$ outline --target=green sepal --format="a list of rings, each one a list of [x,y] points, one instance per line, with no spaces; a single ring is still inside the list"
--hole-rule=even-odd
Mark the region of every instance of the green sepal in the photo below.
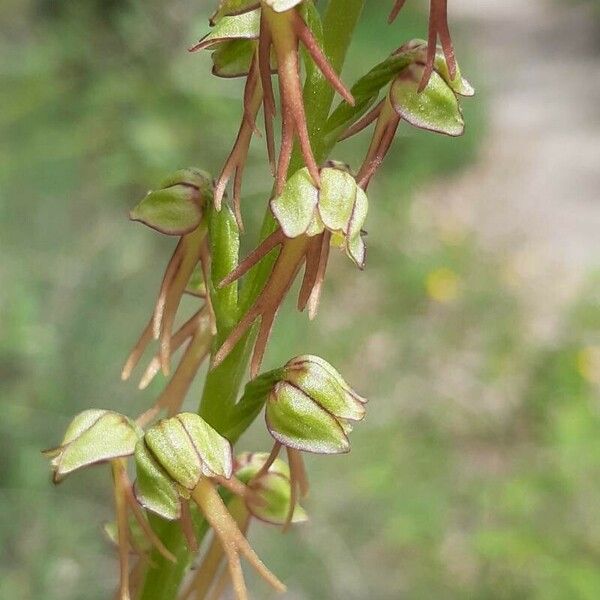
[[[202,476],[212,476],[219,475],[229,479],[232,471],[231,444],[195,413],[182,413],[174,417],[161,420],[147,431],[145,435],[146,445],[158,463],[174,481],[188,491],[193,491]]]
[[[159,465],[150,452],[144,440],[140,440],[135,447],[136,472],[137,476],[134,487],[135,496],[142,507],[168,520],[177,520],[181,514],[181,501],[177,486],[173,481]]]
[[[223,78],[233,78],[244,77],[248,75],[256,49],[256,40],[242,40],[232,40],[222,44],[212,53],[211,58],[213,63],[213,67],[212,71],[213,75]],[[277,73],[277,62],[275,52],[271,48],[270,61],[270,68],[272,73]]]
[[[202,471],[205,476],[220,476],[227,479],[231,477],[232,471],[232,450],[230,442],[222,436],[203,419],[198,415],[194,413],[180,413],[176,418],[182,423],[201,460],[202,466]]]
[[[361,271],[365,267],[367,251],[366,250],[366,245],[360,232],[354,236],[346,239],[345,249],[348,256],[356,265]]]
[[[224,78],[234,78],[247,76],[249,72],[255,50],[255,46],[256,42],[251,40],[233,40],[220,45],[211,56],[213,64],[212,73],[216,76]]]
[[[286,381],[280,381],[268,397],[266,406],[265,417],[268,430],[275,439],[285,446],[302,451],[321,454],[334,454],[345,453],[350,450],[350,445],[347,437],[338,420],[301,390]]]
[[[158,463],[173,480],[184,488],[190,490],[194,489],[203,473],[201,460],[182,423],[175,417],[161,420],[146,431],[145,438],[146,444]]]
[[[136,444],[142,432],[137,425],[127,417],[113,411],[92,409],[85,411],[76,416],[68,427],[62,442],[58,447],[43,451],[44,455],[52,459],[53,481],[57,483],[70,473],[80,468],[132,455]]]
[[[355,263],[361,269],[363,269],[366,261],[366,247],[362,235],[362,228],[366,220],[368,209],[368,197],[362,188],[357,187],[355,201],[346,239],[346,253]]]
[[[321,185],[319,193],[318,208],[320,217],[326,228],[333,232],[340,231],[346,234],[348,233],[357,193],[357,185],[355,179],[347,172],[333,168],[322,168],[321,173]]]
[[[213,187],[212,179],[209,173],[200,169],[193,167],[179,169],[165,177],[159,184],[159,188],[166,188],[180,184],[189,186],[198,190],[201,199],[205,204],[209,198],[212,199]]]
[[[322,359],[318,361],[312,360],[311,356],[297,358],[293,363],[287,365],[285,379],[301,390],[315,402],[339,419],[358,421],[364,419],[365,409],[363,404],[355,395],[348,390],[348,386],[338,373],[330,365],[324,366]]]
[[[392,84],[389,95],[390,101],[396,113],[409,123],[418,128],[432,131],[452,136],[460,136],[464,131],[464,122],[458,102],[454,92],[437,72],[433,71],[426,87],[420,93],[418,89],[424,72],[424,66],[414,64],[403,70],[396,78]]]
[[[199,226],[202,218],[202,211],[200,207],[198,190],[188,185],[176,185],[168,188],[150,192],[145,197],[130,213],[130,220],[138,221],[162,233],[169,235],[181,236],[191,232]]]
[[[291,239],[305,233],[309,227],[314,216],[319,197],[319,190],[315,185],[306,166],[292,175],[285,184],[282,194],[278,197],[273,199],[270,204],[272,212],[279,223],[285,235]]]
[[[337,369],[324,359],[316,355],[301,355],[289,361],[286,365],[286,367],[308,364],[314,364],[325,370],[330,376],[336,380],[337,384],[343,388],[347,394],[349,394],[354,397],[357,401],[363,404],[367,404],[367,399],[358,394],[351,388]]]
[[[213,48],[219,45],[232,40],[258,40],[260,29],[260,10],[256,9],[234,16],[225,16],[212,28],[210,32],[199,41],[193,48],[194,51]]]
[[[278,457],[269,468],[267,473],[258,480],[254,480],[252,484],[253,494],[249,494],[246,502],[246,506],[253,516],[265,522],[277,525],[284,525],[287,521],[291,499],[290,476],[288,465]],[[268,453],[250,453],[246,452],[237,457],[238,468],[235,473],[237,478],[244,483],[248,484],[256,476],[263,465],[269,457]],[[294,524],[304,522],[308,520],[306,512],[297,502],[290,522]]]
[[[456,94],[466,97],[470,97],[475,95],[475,90],[467,80],[462,77],[460,69],[458,65],[456,67],[455,79],[452,79],[449,72],[447,62],[443,52],[437,51],[434,63],[434,67],[437,72]]]

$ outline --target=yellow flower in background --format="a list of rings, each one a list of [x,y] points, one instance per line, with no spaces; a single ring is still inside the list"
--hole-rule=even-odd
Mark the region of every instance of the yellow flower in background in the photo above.
[[[600,384],[600,345],[593,345],[582,348],[577,355],[577,368],[580,375],[586,380],[592,383]]]
[[[432,271],[427,275],[426,282],[426,288],[428,296],[433,300],[440,303],[447,304],[453,302],[458,296],[460,292],[460,278],[453,270],[445,267],[441,267]]]

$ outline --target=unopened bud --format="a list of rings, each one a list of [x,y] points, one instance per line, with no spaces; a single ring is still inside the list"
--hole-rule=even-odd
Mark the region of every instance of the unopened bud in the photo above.
[[[219,476],[229,479],[232,473],[232,456],[230,443],[205,422],[201,417],[192,413],[182,413],[174,417],[162,420],[148,430],[144,437],[136,447],[135,456],[137,469],[136,496],[142,505],[168,519],[177,519],[180,515],[180,496],[188,498],[202,477],[212,477]]]
[[[290,473],[288,465],[282,460],[278,458],[274,460],[267,472],[256,478],[265,463],[269,458],[269,453],[252,453],[246,452],[237,457],[235,474],[239,480],[251,486],[251,492],[245,498],[246,505],[250,513],[255,517],[265,522],[277,525],[283,525],[287,523],[290,510],[291,496]],[[308,518],[305,511],[300,505],[296,504],[294,510],[291,522],[296,523],[305,522]]]
[[[212,183],[209,175],[197,169],[190,168],[177,171],[162,181],[160,189],[149,192],[146,196],[130,213],[130,219],[141,222],[158,231],[167,235],[181,236],[191,232],[199,226],[203,215],[203,208],[206,202],[212,195]]]
[[[366,400],[355,393],[332,366],[321,358],[307,355],[296,358],[285,364],[283,378],[275,384],[268,397],[266,405],[266,418],[267,426],[272,436],[283,445],[293,449],[316,453],[329,454],[345,453],[351,449],[347,435],[351,430],[351,422],[362,420],[365,413],[364,404]]]

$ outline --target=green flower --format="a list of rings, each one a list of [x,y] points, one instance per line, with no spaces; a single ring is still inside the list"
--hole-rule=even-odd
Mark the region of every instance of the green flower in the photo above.
[[[212,198],[212,184],[210,176],[200,169],[189,168],[177,171],[161,182],[159,189],[148,193],[145,197],[135,208],[130,211],[130,218],[135,221],[139,221],[156,230],[167,235],[182,236],[193,231],[200,225],[203,214],[203,208],[207,200]]]
[[[141,505],[169,520],[178,519],[181,515],[181,497],[188,499],[202,477],[222,477],[229,480],[232,473],[232,462],[231,443],[221,436],[200,417],[192,413],[182,413],[169,419],[163,419],[147,430],[144,436],[135,447],[135,456],[137,471],[137,478],[135,486],[136,496]]]
[[[348,435],[352,429],[351,423],[362,420],[365,414],[365,399],[354,392],[335,369],[327,362],[317,356],[305,355],[293,359],[284,366],[282,378],[274,386],[268,395],[265,413],[267,428],[276,441],[286,447],[307,452],[323,454],[336,454],[348,452],[350,448]]]
[[[93,409],[84,411],[75,417],[69,426],[61,443],[58,447],[46,450],[42,454],[52,459],[53,481],[57,484],[68,474],[80,468],[92,465],[111,461],[133,455],[136,444],[142,433],[135,423],[125,416],[108,410]]]
[[[287,238],[294,238],[304,234],[310,237],[318,236],[325,231],[332,233],[331,244],[344,249],[346,253],[361,269],[364,265],[366,255],[365,246],[361,234],[368,210],[368,200],[364,190],[358,186],[355,179],[349,172],[338,167],[327,166],[320,170],[320,188],[316,185],[306,167],[299,170],[286,182],[282,194],[271,201],[271,209]]]
[[[291,495],[290,469],[284,461],[278,458],[274,460],[265,473],[260,472],[269,458],[269,453],[255,453],[245,452],[237,457],[235,474],[239,480],[249,485],[252,491],[245,499],[247,509],[253,516],[265,522],[277,525],[286,525],[292,500]],[[300,505],[296,504],[294,508],[291,523],[298,523],[305,522],[308,518],[304,510]]]
[[[226,15],[219,19],[211,31],[188,51],[192,52],[203,50],[213,51],[211,58],[213,62],[213,74],[220,77],[229,78],[245,76],[249,73],[256,50],[260,31],[260,9],[255,9],[244,13],[232,15]]]

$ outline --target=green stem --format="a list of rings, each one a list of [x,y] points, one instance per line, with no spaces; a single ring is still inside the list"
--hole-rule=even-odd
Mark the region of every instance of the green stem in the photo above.
[[[220,432],[226,427],[231,409],[234,405],[246,371],[254,336],[253,332],[243,338],[224,361],[207,375],[198,413]],[[165,545],[178,558],[175,564],[168,562],[155,550],[151,556],[156,567],[148,570],[139,600],[174,600],[190,557],[179,527],[175,524],[165,522],[157,519],[154,523],[157,533]],[[361,14],[365,0],[330,0],[323,20],[324,50],[335,70],[341,71],[352,36]],[[305,108],[313,151],[318,163],[323,162],[332,150],[332,145],[320,134],[329,114],[335,93],[316,68],[307,80],[304,92]],[[272,265],[266,259],[252,271],[241,297],[240,304],[243,310],[252,304],[264,286]],[[261,233],[263,237],[274,231],[274,222],[268,209]],[[293,172],[302,166],[301,156],[296,150],[292,158],[289,172]],[[205,522],[198,536],[200,542],[207,529]],[[237,429],[235,442],[244,431]]]

